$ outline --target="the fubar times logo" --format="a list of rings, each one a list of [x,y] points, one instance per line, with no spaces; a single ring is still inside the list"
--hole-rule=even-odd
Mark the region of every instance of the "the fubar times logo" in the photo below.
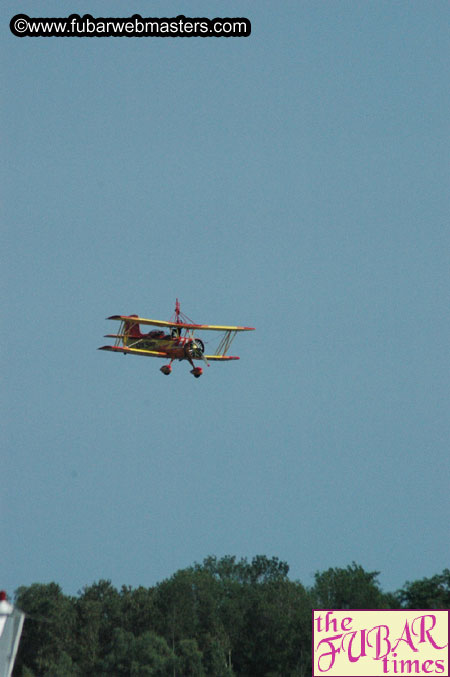
[[[432,675],[449,676],[449,611],[437,610],[313,610],[313,631],[312,636],[313,648],[313,677],[378,677],[379,675],[424,677]]]

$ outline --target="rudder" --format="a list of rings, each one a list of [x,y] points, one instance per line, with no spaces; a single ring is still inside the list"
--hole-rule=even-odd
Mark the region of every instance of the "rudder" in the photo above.
[[[139,323],[131,320],[125,320],[124,325],[123,332],[126,337],[141,338],[142,336],[139,325]],[[138,318],[138,316],[131,315],[128,317],[134,317]]]

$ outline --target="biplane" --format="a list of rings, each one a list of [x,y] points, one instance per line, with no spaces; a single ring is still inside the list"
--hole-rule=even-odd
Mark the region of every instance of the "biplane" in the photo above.
[[[176,360],[187,360],[192,367],[191,373],[197,378],[202,375],[203,369],[199,366],[195,366],[194,361],[203,361],[208,367],[210,361],[227,361],[240,359],[227,354],[237,333],[243,331],[252,331],[252,327],[208,325],[196,324],[181,312],[178,299],[176,299],[175,313],[169,321],[145,319],[135,315],[114,315],[106,319],[120,321],[120,327],[117,334],[108,334],[104,337],[116,339],[114,345],[105,345],[98,349],[125,354],[140,355],[165,359],[169,359],[169,363],[161,367],[159,371],[168,376],[172,370],[172,363]],[[203,341],[195,336],[196,331],[214,331],[222,334],[219,344],[214,354],[206,355]],[[159,328],[142,334],[140,325],[151,325]]]

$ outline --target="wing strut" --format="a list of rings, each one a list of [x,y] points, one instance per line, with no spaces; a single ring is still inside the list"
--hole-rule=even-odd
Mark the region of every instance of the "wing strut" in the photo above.
[[[124,333],[125,326],[125,322],[121,321],[118,334],[117,336],[114,344],[116,347],[120,345],[121,339],[123,343],[123,341],[125,332]]]
[[[223,336],[220,342],[215,354],[219,356],[220,355],[225,356],[227,353],[238,331],[226,331]]]

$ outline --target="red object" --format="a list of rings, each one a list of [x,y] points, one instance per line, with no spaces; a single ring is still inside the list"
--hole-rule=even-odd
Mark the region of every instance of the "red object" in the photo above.
[[[0,602],[2,601],[6,601],[6,592],[2,590],[1,592],[0,590]]]

